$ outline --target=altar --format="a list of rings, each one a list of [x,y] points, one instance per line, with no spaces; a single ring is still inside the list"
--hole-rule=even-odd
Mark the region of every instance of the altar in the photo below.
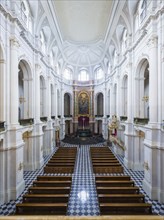
[[[83,129],[85,130],[81,129],[78,129],[76,135],[78,137],[91,137],[92,135],[91,130],[89,129]]]

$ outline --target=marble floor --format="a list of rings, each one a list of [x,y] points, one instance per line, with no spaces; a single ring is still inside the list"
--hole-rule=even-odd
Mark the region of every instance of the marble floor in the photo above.
[[[74,172],[72,176],[72,187],[69,201],[68,206],[67,215],[72,216],[95,216],[100,215],[95,184],[95,177],[93,173],[91,160],[90,155],[90,150],[89,152],[90,146],[88,145],[82,145],[78,150],[75,167]],[[38,175],[43,175],[43,167],[35,172],[29,171],[24,173],[24,177],[26,185],[24,192],[21,194],[17,200],[13,200],[0,206],[0,215],[11,215],[15,213],[15,204],[21,202],[23,194],[26,193],[29,187]],[[130,175],[133,180],[134,180],[136,185],[140,187],[140,192],[145,194],[145,198],[146,202],[152,203],[152,210],[155,214],[164,216],[164,204],[161,204],[156,201],[150,199],[145,193],[142,188],[142,182],[144,174],[140,171],[135,171],[129,170],[124,167],[124,172],[126,174]],[[120,162],[123,166],[123,160],[122,156],[117,156]],[[50,159],[51,155],[44,158],[46,164],[49,159]],[[79,146],[75,145],[64,144],[64,147]],[[98,144],[99,147],[103,146],[103,144]],[[53,154],[57,149],[55,147]],[[63,175],[65,174],[60,174]],[[72,174],[67,174],[70,175]]]

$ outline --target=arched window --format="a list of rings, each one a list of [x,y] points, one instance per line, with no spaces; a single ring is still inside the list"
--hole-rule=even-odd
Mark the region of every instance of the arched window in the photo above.
[[[81,81],[88,81],[89,79],[89,75],[87,71],[85,70],[81,70],[78,76],[78,80]]]
[[[52,67],[54,65],[53,54],[51,50],[50,55],[50,63]]]
[[[26,9],[24,2],[22,2],[21,5],[21,16],[22,20],[26,23],[27,21],[27,19],[26,12],[27,14]]]
[[[127,29],[124,29],[123,35],[122,38],[122,52],[124,52],[126,50],[127,46]]]
[[[96,69],[95,79],[97,79],[98,80],[103,78],[104,76],[104,72],[101,67],[100,67]]]
[[[116,66],[117,65],[118,55],[116,49],[114,51],[114,56],[113,60],[114,58],[113,65]]]
[[[143,21],[147,14],[147,0],[143,0],[141,1],[140,10],[140,22],[142,22]]]
[[[46,51],[45,41],[45,37],[43,32],[41,29],[40,34],[40,39],[41,49],[44,54]]]
[[[32,33],[32,18],[29,6],[27,2],[26,1],[22,1],[21,4],[21,18],[30,32]]]
[[[70,80],[72,80],[72,73],[71,69],[67,68],[64,70],[64,71],[63,75],[65,79]]]
[[[58,62],[55,67],[56,72],[59,76],[60,72],[60,66]]]
[[[110,62],[108,62],[108,67],[107,74],[110,74],[111,73],[111,69],[112,67]]]

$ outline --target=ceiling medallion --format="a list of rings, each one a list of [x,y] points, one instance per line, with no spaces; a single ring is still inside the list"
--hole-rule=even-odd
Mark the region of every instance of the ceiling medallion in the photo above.
[[[79,52],[84,53],[88,53],[89,52],[89,48],[88,47],[83,45],[84,46],[80,46],[79,48]]]

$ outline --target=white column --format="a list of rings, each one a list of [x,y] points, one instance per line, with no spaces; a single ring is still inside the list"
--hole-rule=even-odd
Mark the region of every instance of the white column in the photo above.
[[[64,116],[64,92],[63,85],[62,83],[61,94],[61,98],[60,102],[61,100],[60,105],[61,103],[60,107],[61,105],[61,118],[65,117]]]
[[[55,101],[54,99],[55,107],[55,119],[59,118],[58,117],[58,104],[57,99],[58,101],[57,89],[57,85],[55,82]]]
[[[145,104],[143,100],[144,94],[144,82],[145,78],[144,77],[140,77],[139,80],[139,95],[140,93],[139,100],[139,116],[140,118],[144,118],[145,117],[144,112],[144,106]]]
[[[60,139],[63,139],[65,136],[65,126],[64,111],[64,94],[63,83],[61,86],[61,98],[60,102],[61,110],[61,119],[60,124],[61,126]]]
[[[107,101],[107,90],[106,86],[105,86],[103,98],[103,115],[106,119],[106,115]]]
[[[157,51],[158,40],[157,36],[152,36],[149,40],[148,44],[149,50],[150,61],[149,64],[149,96],[150,114],[149,112],[150,118],[150,124],[152,123],[156,123],[158,120],[158,89],[157,91],[158,85],[158,67],[157,63],[158,59],[158,49]]]
[[[35,105],[34,103],[35,109],[35,116],[36,122],[40,122],[40,73],[41,69],[39,65],[36,65],[35,78]]]
[[[49,75],[47,81],[47,98],[48,96],[47,101],[48,113],[47,111],[48,115],[48,120],[51,120],[51,103],[52,105],[51,100],[51,94],[52,96],[51,92],[50,79]]]
[[[116,96],[116,114],[119,118],[120,114],[120,110],[121,108],[120,101],[120,77],[117,82]]]
[[[2,58],[0,61],[0,121],[4,121],[6,120],[5,113],[5,105],[6,107],[5,100],[5,84],[6,80],[4,68],[5,61]]]
[[[51,110],[51,116],[55,116],[55,94],[54,87],[53,87],[51,95],[51,108],[52,112]],[[51,87],[50,86],[50,88],[51,88]],[[50,89],[50,91],[51,91],[51,90]]]
[[[163,96],[162,94],[164,94],[164,86],[163,87],[164,83],[164,73],[163,75],[164,71],[164,43],[161,50],[161,72],[162,78],[161,82],[161,119],[164,120],[164,95]],[[163,31],[164,27],[164,14],[160,15],[162,16],[161,21],[162,21],[161,34],[161,42],[164,42],[164,35]]]
[[[18,107],[19,103],[18,94],[18,52],[19,44],[16,38],[12,38],[10,41],[10,81],[10,109],[11,107],[10,116],[10,123],[13,125],[18,125]]]
[[[112,117],[113,113],[113,106],[114,102],[112,101],[114,100],[113,87],[111,83],[110,90],[110,99],[109,103],[110,107],[110,119]]]
[[[127,100],[127,112],[128,122],[132,122],[133,118],[132,112],[133,110],[132,95],[133,89],[131,88],[134,88],[132,82],[132,66],[131,59],[130,61],[129,59],[128,70],[129,68],[128,74],[128,78],[127,93],[127,97],[128,95]],[[128,58],[130,59],[130,57]]]
[[[107,126],[107,116],[106,118],[107,112],[107,89],[105,84],[104,94],[103,103],[104,106],[103,113],[102,128],[103,136],[106,140],[107,138],[108,133]]]

